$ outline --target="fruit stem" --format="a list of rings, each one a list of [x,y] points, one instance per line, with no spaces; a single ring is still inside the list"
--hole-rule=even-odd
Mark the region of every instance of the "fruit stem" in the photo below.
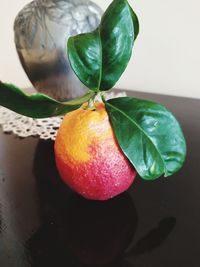
[[[87,109],[90,110],[95,110],[96,109],[94,103],[94,97],[93,97],[89,99]]]
[[[92,110],[96,110],[95,103],[95,99],[97,96],[101,96],[100,97],[105,104],[106,99],[105,98],[104,93],[100,92],[97,93],[89,99],[87,107],[84,109]]]

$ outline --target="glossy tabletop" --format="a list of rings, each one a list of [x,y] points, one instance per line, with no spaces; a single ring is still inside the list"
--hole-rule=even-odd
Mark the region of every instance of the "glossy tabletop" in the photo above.
[[[199,154],[200,146],[200,100],[131,92],[127,94],[158,101],[163,104],[171,110],[181,123],[187,142],[188,149],[187,158],[184,166],[180,172],[169,178],[162,178],[153,182],[144,181],[138,177],[129,191],[109,201],[103,202],[88,201],[74,193],[62,183],[55,167],[52,141],[42,141],[37,138],[28,138],[22,139],[10,134],[4,134],[0,128],[0,267],[68,267],[97,266],[118,267],[200,267],[200,158]]]

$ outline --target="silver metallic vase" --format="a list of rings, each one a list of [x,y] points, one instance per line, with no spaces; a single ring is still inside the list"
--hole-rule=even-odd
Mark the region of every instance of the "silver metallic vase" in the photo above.
[[[16,48],[22,65],[27,75],[34,86],[39,91],[45,93],[59,100],[71,99],[81,95],[87,90],[81,82],[80,82],[71,69],[67,56],[67,41],[70,36],[92,31],[99,25],[102,13],[102,11],[97,5],[90,1],[86,0],[34,0],[23,8],[16,17],[14,25],[15,39]]]

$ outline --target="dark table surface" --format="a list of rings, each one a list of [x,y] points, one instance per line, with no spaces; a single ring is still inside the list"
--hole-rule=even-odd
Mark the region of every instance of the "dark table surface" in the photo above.
[[[170,178],[162,178],[153,182],[145,182],[138,177],[129,191],[107,202],[98,202],[85,200],[70,190],[61,182],[55,166],[52,141],[42,141],[37,138],[29,138],[21,139],[13,135],[4,134],[0,128],[0,267],[7,267],[52,267],[108,266],[135,267],[200,267],[200,158],[199,154],[200,146],[200,100],[130,92],[129,95],[158,101],[170,109],[176,116],[180,122],[186,137],[188,149],[187,159],[184,166],[180,172]]]

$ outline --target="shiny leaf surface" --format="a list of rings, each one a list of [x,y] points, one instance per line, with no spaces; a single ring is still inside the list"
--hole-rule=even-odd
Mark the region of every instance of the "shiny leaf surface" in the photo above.
[[[184,137],[181,129],[176,119],[166,108],[159,104],[149,101],[128,97],[124,97],[120,98],[112,99],[105,102],[107,111],[110,119],[117,139],[120,146],[124,153],[133,165],[141,177],[147,180],[152,180],[157,178],[164,174],[164,176],[169,176],[178,171],[181,167],[185,159],[186,153],[186,146]]]
[[[79,98],[66,102],[59,102],[54,99],[49,97],[46,95],[38,93],[30,95],[26,95],[25,93],[15,86],[10,84],[7,84],[0,82],[0,105],[10,109],[16,112],[29,117],[36,118],[43,118],[61,115],[78,108],[83,104],[81,103],[87,102],[94,94],[92,91],[83,96]]]
[[[72,68],[80,80],[90,89],[94,91],[101,91],[108,90],[114,86],[124,71],[131,57],[133,44],[139,32],[139,23],[136,15],[126,0],[114,0],[106,11],[98,28],[94,31],[90,33],[82,34],[69,38],[68,43],[68,55]]]

